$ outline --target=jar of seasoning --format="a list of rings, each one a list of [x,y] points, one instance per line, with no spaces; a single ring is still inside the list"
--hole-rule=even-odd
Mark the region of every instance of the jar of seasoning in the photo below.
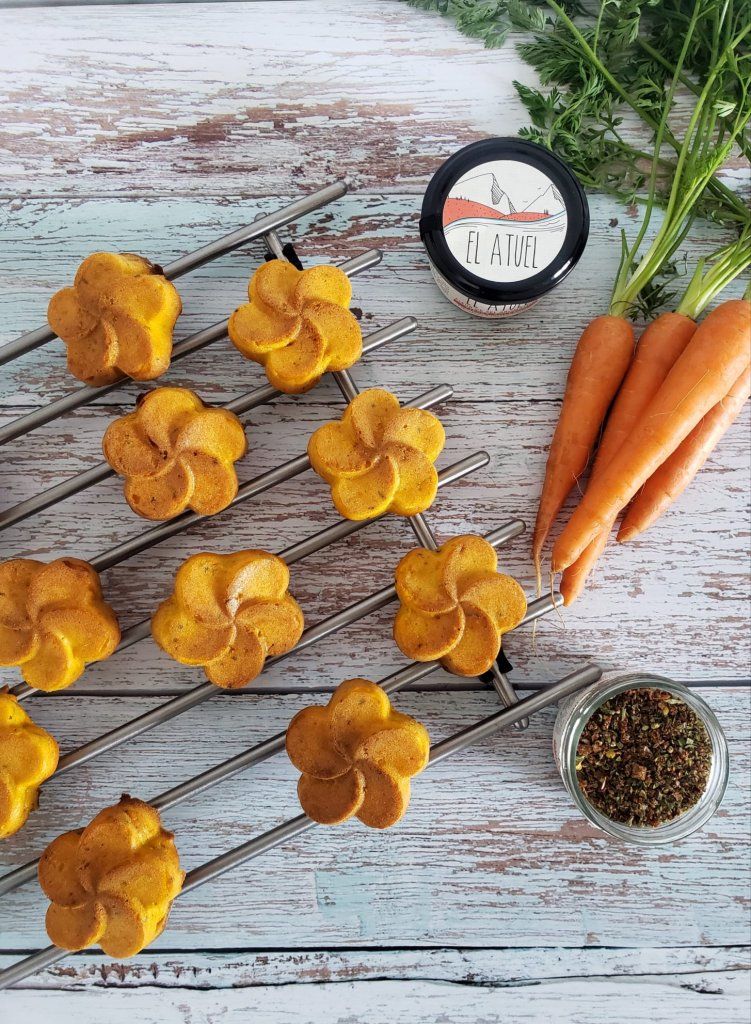
[[[557,286],[573,270],[585,247],[589,229],[589,211],[585,193],[572,171],[563,161],[541,145],[515,138],[490,138],[468,145],[449,158],[435,173],[424,196],[419,230],[437,286],[456,306],[476,316],[494,319],[509,316],[530,308],[543,295]]]
[[[702,827],[720,807],[728,781],[728,749],[724,733],[714,713],[695,691],[661,676],[635,673],[603,679],[560,703],[553,736],[554,756],[566,789],[582,814],[600,829],[621,840],[643,846],[654,846],[679,841]],[[637,809],[634,817],[639,824],[628,823],[630,800]],[[676,814],[675,795],[685,800],[685,809]],[[655,824],[644,824],[645,807]]]

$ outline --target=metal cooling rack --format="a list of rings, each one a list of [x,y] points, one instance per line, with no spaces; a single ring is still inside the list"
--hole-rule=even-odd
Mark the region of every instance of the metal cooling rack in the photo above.
[[[487,675],[506,708],[432,747],[429,766],[510,724],[524,729],[529,715],[592,682],[602,674],[598,666],[587,665],[543,690],[520,701],[505,673],[497,663]],[[173,279],[260,237],[268,248],[268,258],[288,258],[299,265],[294,249],[281,243],[277,230],[346,193],[346,184],[339,181],[185,256],[164,268],[166,277]],[[223,691],[206,681],[61,757],[55,778],[136,737]],[[147,801],[162,813],[284,750],[285,733],[280,733]],[[189,872],[180,896],[316,826],[304,813]],[[106,463],[102,463],[0,513],[1,531],[115,474]],[[392,585],[374,593],[304,631],[295,649],[266,661],[269,666],[292,656],[397,599]],[[188,511],[122,542],[89,562],[99,573],[207,518]],[[83,387],[0,428],[0,445],[120,387],[126,377],[102,388]],[[374,523],[379,517],[361,522],[341,521],[277,553],[289,565]],[[311,468],[305,454],[241,485],[230,509]],[[0,988],[8,987],[72,954],[52,945],[0,972]],[[439,662],[415,663],[379,681],[389,695],[437,671]],[[48,326],[26,334],[0,350],[0,366],[56,337]],[[173,349],[173,362],[227,335],[226,320],[178,342]],[[363,339],[364,355],[413,331],[418,324],[409,316]],[[490,457],[481,450],[439,472],[438,487],[443,487],[487,465]],[[281,392],[266,384],[222,406],[239,416],[280,396]],[[35,878],[38,861],[32,861],[0,877],[0,896]],[[486,534],[486,539],[496,548],[524,532],[524,523],[517,518]],[[342,263],[340,268],[351,277],[379,263],[383,255],[375,249]],[[424,515],[417,515],[407,520],[420,545],[436,551],[438,543]],[[562,604],[561,595],[554,593],[530,602],[523,623],[531,622]],[[406,404],[426,410],[452,397],[453,390],[444,384]],[[150,635],[150,618],[126,629],[115,654]],[[347,404],[357,396],[358,389],[349,371],[332,374]],[[10,690],[20,700],[29,699],[36,691],[23,683]]]

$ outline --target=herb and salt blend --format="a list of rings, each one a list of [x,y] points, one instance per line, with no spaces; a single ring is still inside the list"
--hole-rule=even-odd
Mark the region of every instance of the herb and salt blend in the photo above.
[[[647,848],[682,841],[705,825],[720,807],[729,779],[728,744],[717,716],[697,691],[663,676],[641,671],[620,674],[614,672],[560,702],[553,735],[553,753],[566,790],[580,813],[599,829],[619,840]]]
[[[712,745],[704,724],[698,716],[683,700],[664,690],[648,688],[637,688],[623,691],[602,704],[592,713],[581,734],[576,753],[576,780],[586,799],[609,819],[634,827],[658,827],[680,816],[698,803],[707,788],[712,759]]]

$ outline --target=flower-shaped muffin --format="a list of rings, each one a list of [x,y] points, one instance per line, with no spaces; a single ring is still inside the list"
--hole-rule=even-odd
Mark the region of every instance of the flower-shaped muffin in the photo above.
[[[38,869],[40,885],[51,902],[46,915],[46,928],[51,941],[57,946],[74,952],[99,943],[105,954],[119,959],[133,956],[151,943],[164,929],[172,902],[181,890],[185,876],[181,868],[172,833],[163,829],[158,812],[146,803],[125,795],[118,804],[104,809],[85,828],[62,834],[48,846],[40,860]]]
[[[288,592],[289,569],[279,557],[260,550],[249,550],[231,554],[200,553],[188,558],[177,571],[173,594],[159,607],[152,620],[152,633],[157,644],[179,663],[203,667],[208,679],[217,686],[233,689],[245,686],[261,673],[267,657],[286,653],[296,645],[302,633],[304,622],[301,608]]]
[[[286,733],[286,748],[291,761],[302,773],[298,785],[298,794],[302,808],[309,817],[322,824],[337,824],[355,815],[368,827],[387,828],[396,823],[406,812],[410,796],[410,779],[428,765],[430,746],[429,736],[424,726],[411,717],[393,710],[385,692],[372,681],[356,678],[341,683],[326,706],[315,705],[304,709],[293,718]]]
[[[301,272],[285,260],[274,259],[264,264],[254,273],[248,288],[250,303],[239,307],[230,317],[228,331],[230,339],[243,355],[263,365],[270,383],[284,393],[301,393],[313,387],[325,372],[343,370],[353,365],[362,354],[362,335],[357,321],[348,308],[351,297],[351,287],[347,276],[336,266],[319,266]]]
[[[136,513],[148,519],[165,520],[172,518],[189,508],[201,515],[213,515],[227,507],[236,496],[238,485],[234,464],[246,451],[246,440],[242,426],[236,416],[227,410],[209,408],[191,391],[177,386],[154,389],[139,400],[136,410],[112,422],[104,435],[103,448],[105,458],[115,471],[125,479],[124,492],[127,502]]]
[[[103,660],[113,653],[121,639],[116,615],[104,600],[98,575],[88,562],[72,558],[61,558],[47,564],[35,560],[19,558],[0,563],[0,666],[20,666],[22,678],[31,686],[48,691],[59,690],[71,685],[82,673],[86,663]]]
[[[39,788],[56,770],[59,756],[58,744],[48,732],[35,724],[12,695],[6,692],[0,692],[0,839],[12,835],[22,827],[31,812],[37,805]]]
[[[402,516],[411,516],[428,509],[436,496],[438,480],[434,463],[445,442],[445,433],[439,420],[428,411],[402,407],[394,395],[383,389],[371,389],[360,394],[349,404],[340,421],[325,424],[313,433],[308,443],[308,454],[313,468],[331,487],[333,502],[340,513],[349,520],[364,520],[390,511]]]
[[[90,385],[106,385],[124,374],[136,380],[152,380],[165,372],[170,363],[173,328],[182,308],[180,298],[173,284],[164,277],[161,268],[134,254],[95,253],[84,260],[77,271],[73,286],[62,289],[53,296],[48,307],[48,322],[66,345],[68,368],[73,375]]]
[[[451,539],[434,552],[421,548],[414,549],[400,561],[395,574],[396,590],[401,603],[394,625],[394,639],[405,656],[417,661],[439,660],[445,669],[460,676],[477,676],[488,670],[499,653],[503,634],[516,627],[525,615],[527,604],[524,592],[515,579],[497,572],[497,556],[493,547],[480,536],[466,535]]]

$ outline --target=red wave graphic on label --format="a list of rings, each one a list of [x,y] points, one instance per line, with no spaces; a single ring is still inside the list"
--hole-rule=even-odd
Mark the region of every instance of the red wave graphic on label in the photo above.
[[[460,219],[482,219],[517,222],[528,222],[548,219],[551,215],[545,212],[521,211],[505,214],[491,207],[479,202],[458,198],[448,198],[444,204],[442,224],[444,228]]]

